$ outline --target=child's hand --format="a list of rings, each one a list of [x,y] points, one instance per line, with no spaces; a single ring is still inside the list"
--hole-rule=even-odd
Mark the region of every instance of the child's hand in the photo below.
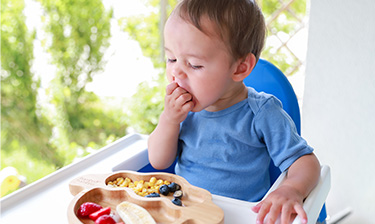
[[[275,223],[281,212],[281,224],[289,224],[294,218],[296,214],[301,218],[302,223],[307,223],[307,216],[303,208],[303,196],[297,191],[293,187],[287,186],[281,186],[271,193],[262,201],[252,208],[254,212],[258,213],[257,220],[257,224],[262,224],[267,214],[267,224],[271,224]]]
[[[165,106],[164,110],[163,112],[165,116],[170,122],[178,124],[182,122],[187,116],[188,112],[192,110],[194,106],[194,104],[192,101],[192,95],[184,89],[179,86],[176,82],[172,82],[166,87]]]

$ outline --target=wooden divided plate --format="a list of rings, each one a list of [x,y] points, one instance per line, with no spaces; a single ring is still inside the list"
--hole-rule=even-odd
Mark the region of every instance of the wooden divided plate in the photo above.
[[[224,213],[222,209],[212,202],[212,198],[211,193],[206,190],[191,185],[183,177],[168,173],[142,173],[131,171],[120,171],[110,174],[92,174],[79,177],[71,181],[69,185],[70,192],[75,196],[69,205],[68,210],[68,217],[69,223],[95,223],[88,218],[81,218],[76,215],[81,204],[85,202],[93,202],[99,204],[104,207],[111,207],[112,211],[116,211],[116,206],[124,201],[132,202],[146,209],[151,215],[157,223],[207,224],[211,223],[216,224],[224,223]],[[129,178],[133,181],[138,181],[142,180],[147,181],[152,177],[165,180],[179,184],[184,195],[181,199],[183,206],[178,206],[172,203],[173,195],[164,196],[153,198],[147,198],[136,194],[131,188],[123,187],[113,187],[107,186],[107,183],[118,178],[118,177]]]

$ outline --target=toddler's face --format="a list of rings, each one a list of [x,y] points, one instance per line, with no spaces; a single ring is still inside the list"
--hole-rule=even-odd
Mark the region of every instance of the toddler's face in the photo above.
[[[219,100],[226,97],[226,92],[231,88],[233,81],[231,76],[235,71],[235,64],[225,45],[221,39],[215,34],[213,24],[205,18],[202,22],[203,29],[208,31],[211,35],[207,35],[175,14],[170,17],[166,24],[164,33],[165,39],[165,47],[167,60],[166,73],[169,82],[175,82],[181,87],[190,93],[193,97],[194,106],[193,111],[200,111],[214,104]]]

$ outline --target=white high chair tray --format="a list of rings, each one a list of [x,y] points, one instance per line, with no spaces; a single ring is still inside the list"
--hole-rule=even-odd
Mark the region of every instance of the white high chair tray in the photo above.
[[[147,136],[136,134],[132,134],[126,136],[94,153],[55,172],[11,194],[1,198],[1,210],[0,223],[4,224],[25,223],[68,223],[67,209],[74,196],[69,191],[69,184],[72,179],[86,174],[101,173],[110,173],[119,170],[139,170],[148,163],[147,156]],[[251,207],[256,204],[220,196],[213,195],[212,201],[224,210],[224,223],[232,224],[239,223],[255,223],[256,218],[256,214],[251,211]]]

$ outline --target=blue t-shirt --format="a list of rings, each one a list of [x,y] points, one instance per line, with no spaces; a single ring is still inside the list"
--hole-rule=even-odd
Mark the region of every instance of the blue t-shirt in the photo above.
[[[210,112],[205,110],[198,112],[190,112],[187,117],[181,124],[179,139],[179,157],[175,169],[176,173],[186,179],[189,183],[208,190],[214,194],[250,201],[259,201],[265,194],[271,186],[268,169],[271,159],[278,168],[282,171],[286,170],[296,159],[313,151],[311,147],[307,145],[306,141],[298,135],[293,121],[283,109],[279,100],[273,96],[265,93],[259,93],[248,87],[248,98],[226,109],[215,112]]]

